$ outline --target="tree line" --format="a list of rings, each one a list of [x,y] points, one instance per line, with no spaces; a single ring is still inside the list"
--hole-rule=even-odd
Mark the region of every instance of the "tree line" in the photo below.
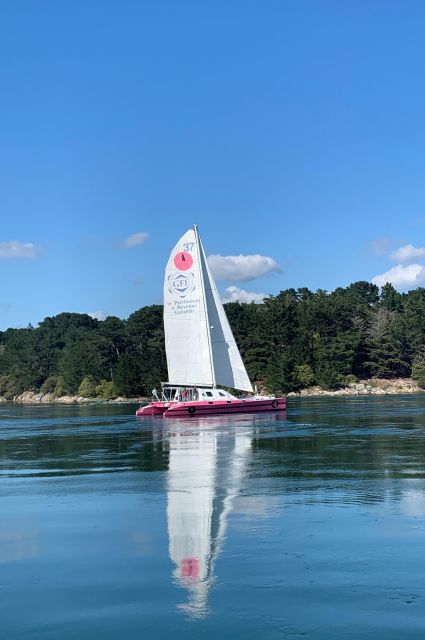
[[[398,293],[390,283],[380,289],[371,283],[361,281],[330,292],[319,290],[313,292],[306,288],[288,289],[266,299],[263,304],[228,303],[224,306],[251,380],[275,394],[295,391],[314,384],[333,390],[356,379],[408,377],[412,376],[425,387],[425,288],[418,288],[407,293]],[[102,397],[149,395],[152,388],[167,378],[161,305],[142,307],[125,320],[111,316],[100,322],[86,314],[66,313],[46,318],[36,328],[32,326],[0,332],[0,395],[11,398],[26,390],[49,392],[56,395],[73,394]]]

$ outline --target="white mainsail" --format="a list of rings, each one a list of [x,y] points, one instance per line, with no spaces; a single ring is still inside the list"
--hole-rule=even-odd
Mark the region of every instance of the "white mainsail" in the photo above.
[[[216,286],[210,271],[196,226],[183,235],[173,249],[167,264],[164,283],[164,324],[169,383],[179,385],[200,385],[213,386],[217,384],[245,391],[253,391],[252,387],[229,324]]]

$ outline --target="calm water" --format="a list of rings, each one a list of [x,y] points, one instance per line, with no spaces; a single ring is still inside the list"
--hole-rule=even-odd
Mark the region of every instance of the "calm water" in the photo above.
[[[405,639],[425,637],[425,396],[292,401],[286,416],[224,417],[190,421],[134,418],[134,407],[0,407],[0,638],[73,640],[90,639],[224,638]]]

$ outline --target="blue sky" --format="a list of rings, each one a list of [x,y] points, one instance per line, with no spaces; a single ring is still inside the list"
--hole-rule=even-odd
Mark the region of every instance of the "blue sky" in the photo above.
[[[0,278],[0,329],[36,323],[63,310],[127,316],[141,306],[161,302],[163,270],[173,243],[191,224],[198,223],[207,252],[219,256],[219,286],[225,299],[247,299],[247,294],[276,293],[291,286],[330,289],[362,279],[391,279],[400,290],[425,284],[425,84],[424,3],[411,1],[272,1],[193,2],[81,0],[6,2],[0,7]],[[138,233],[149,234],[144,242],[129,244],[125,240]],[[229,256],[241,256],[236,265]]]

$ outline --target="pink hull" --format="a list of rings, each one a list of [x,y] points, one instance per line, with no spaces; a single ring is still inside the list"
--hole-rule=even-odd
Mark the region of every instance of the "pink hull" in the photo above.
[[[149,416],[156,415],[160,416],[168,409],[171,404],[170,402],[152,402],[148,405],[146,405],[136,410],[136,416]]]
[[[286,397],[281,398],[263,399],[249,399],[221,401],[197,401],[182,403],[180,402],[172,403],[163,414],[163,417],[186,417],[212,415],[239,413],[243,413],[279,411],[286,409]]]

